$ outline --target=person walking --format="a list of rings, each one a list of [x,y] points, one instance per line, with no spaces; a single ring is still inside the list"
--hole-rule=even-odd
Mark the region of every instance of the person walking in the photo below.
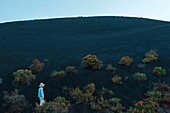
[[[44,83],[40,83],[38,91],[38,97],[40,101],[40,106],[41,106],[45,103],[44,98],[44,90],[43,89],[45,85]]]

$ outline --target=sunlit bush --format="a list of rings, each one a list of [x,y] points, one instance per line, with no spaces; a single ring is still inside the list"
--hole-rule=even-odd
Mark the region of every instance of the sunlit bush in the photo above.
[[[123,56],[119,62],[120,65],[127,66],[131,65],[131,64],[133,61],[133,59],[128,56],[124,56],[124,58]]]
[[[122,77],[121,77],[117,75],[116,75],[112,78],[112,82],[115,84],[122,84]]]
[[[161,67],[156,67],[154,68],[152,73],[154,74],[152,75],[159,76],[165,76],[166,74],[166,70]]]
[[[153,61],[158,60],[159,54],[158,56],[157,50],[151,50],[146,53],[145,54],[145,58],[143,59],[143,63],[148,63]]]
[[[95,56],[97,55],[93,55],[89,54],[87,55],[82,59],[82,63],[85,67],[85,68],[93,70],[96,70],[101,69],[102,65],[103,65],[102,61],[98,60],[99,59]]]
[[[32,81],[36,79],[36,75],[33,75],[31,70],[24,69],[26,70],[20,69],[22,70],[17,70],[17,71],[13,73],[15,79],[15,83],[16,82],[20,84],[29,85]]]

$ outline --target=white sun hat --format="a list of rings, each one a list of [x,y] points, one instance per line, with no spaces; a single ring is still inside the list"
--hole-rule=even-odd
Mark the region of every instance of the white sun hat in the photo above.
[[[44,83],[40,83],[39,87],[44,87],[46,85]]]

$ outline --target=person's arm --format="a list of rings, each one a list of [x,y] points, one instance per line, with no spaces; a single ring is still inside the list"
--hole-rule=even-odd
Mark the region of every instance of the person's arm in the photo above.
[[[41,90],[41,97],[44,98],[44,92],[42,87]]]

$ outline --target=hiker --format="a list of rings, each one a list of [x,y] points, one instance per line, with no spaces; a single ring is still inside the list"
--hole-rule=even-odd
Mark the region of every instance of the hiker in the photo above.
[[[45,103],[44,98],[44,93],[43,89],[45,85],[44,83],[40,83],[38,91],[38,97],[40,101],[40,106],[41,106]]]

